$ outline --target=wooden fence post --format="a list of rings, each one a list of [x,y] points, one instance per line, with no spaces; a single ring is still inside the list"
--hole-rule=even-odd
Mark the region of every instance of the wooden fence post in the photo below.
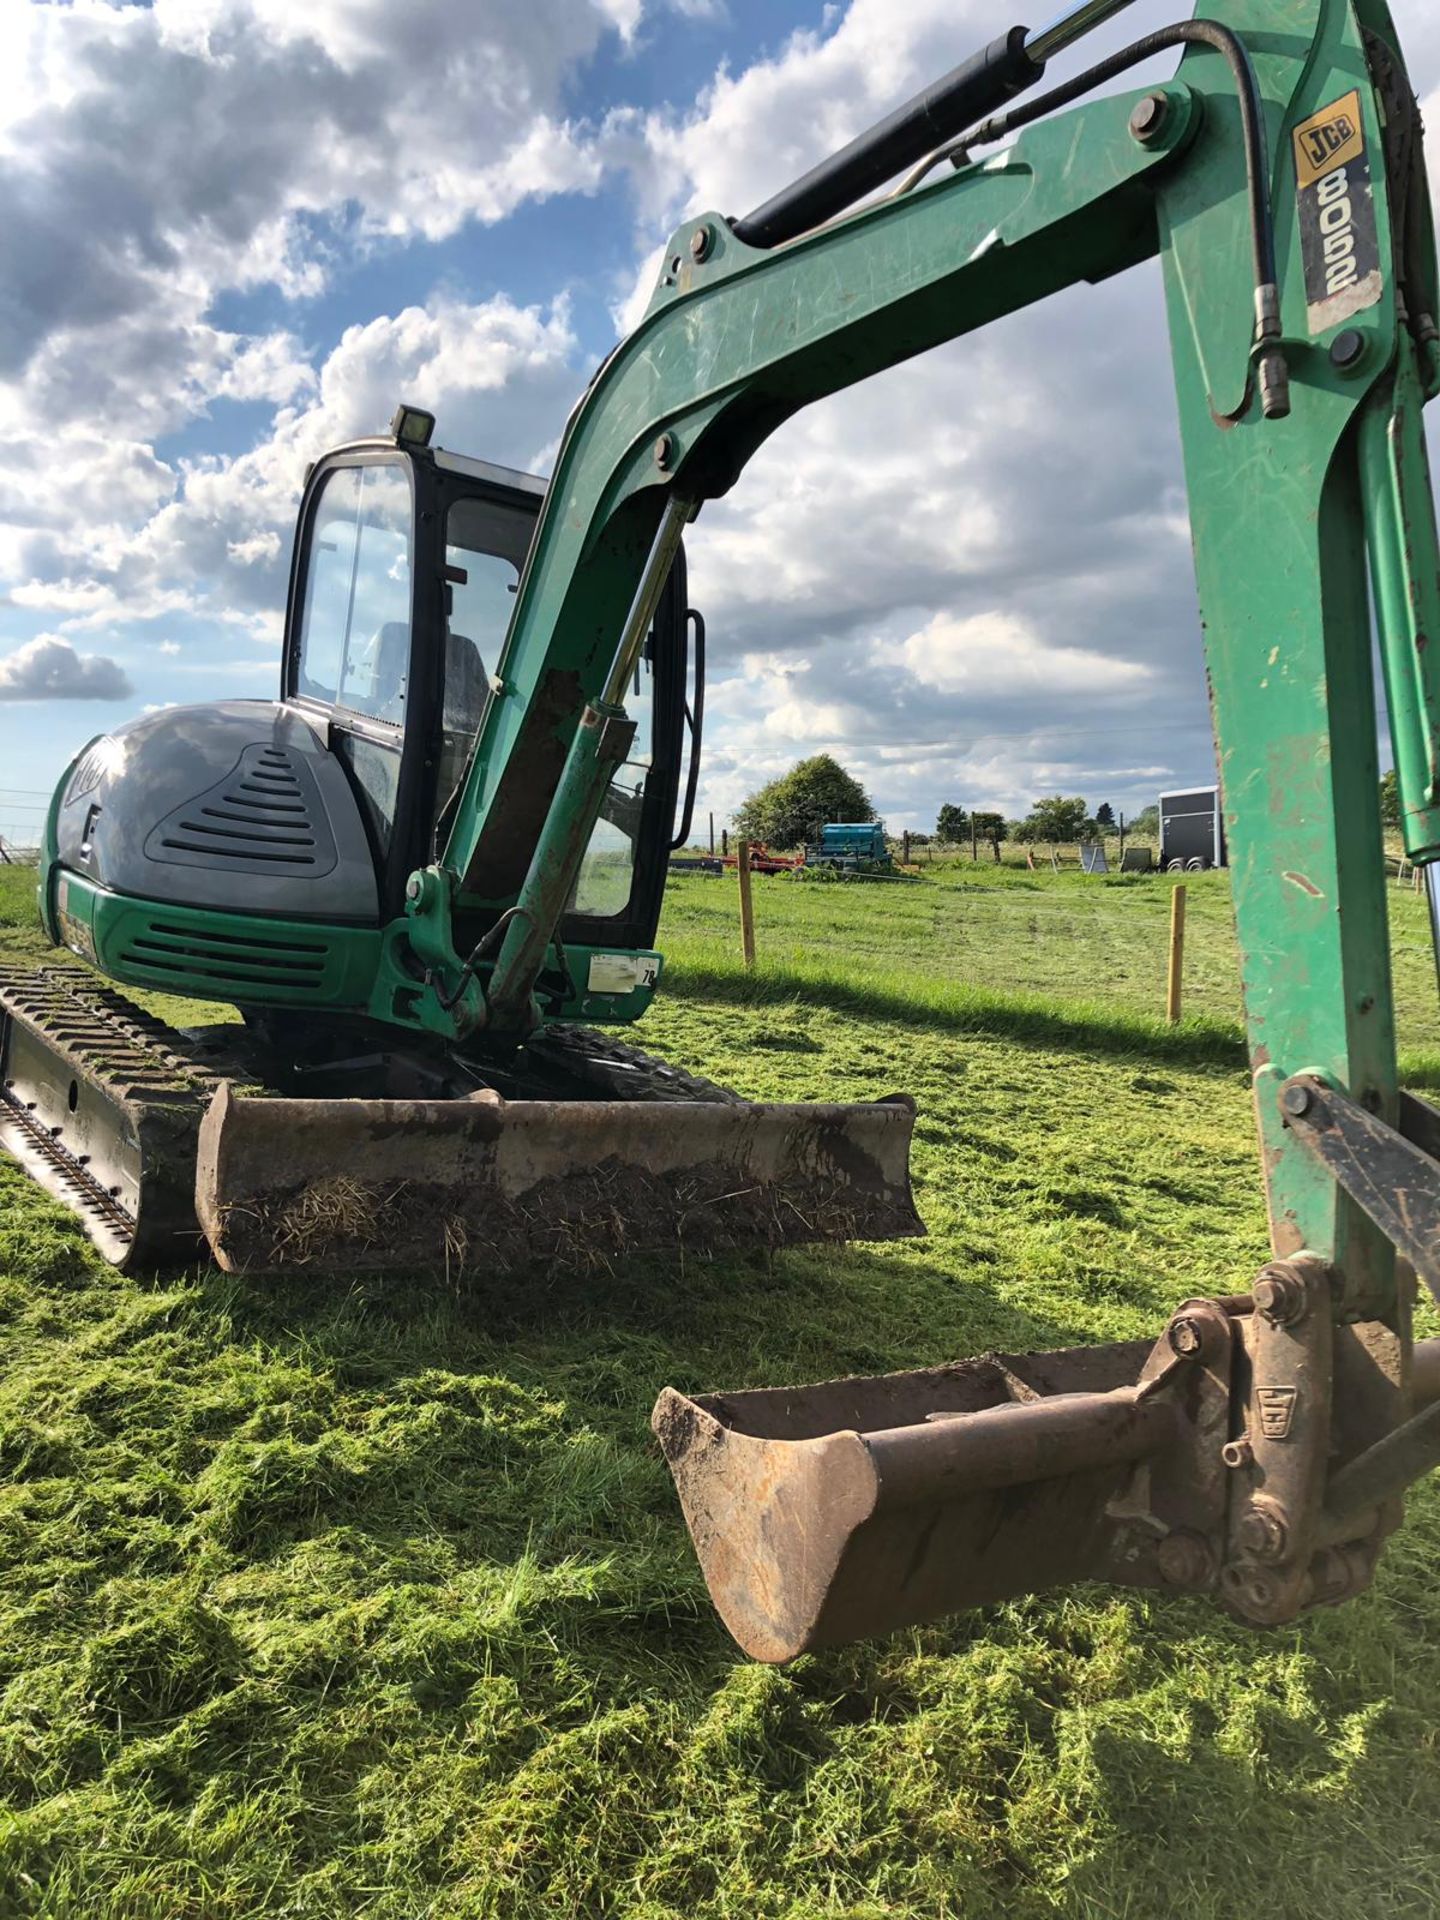
[[[756,960],[749,844],[747,837],[740,836],[737,841],[737,864],[743,960],[746,970],[753,970]]]
[[[1186,899],[1186,888],[1184,884],[1175,884],[1172,893],[1167,982],[1167,1021],[1171,1024],[1177,1023],[1181,1016],[1183,955]]]

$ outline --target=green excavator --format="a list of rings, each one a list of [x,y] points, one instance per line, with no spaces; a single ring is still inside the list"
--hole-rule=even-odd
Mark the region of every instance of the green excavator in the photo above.
[[[39,887],[44,926],[87,962],[6,979],[1,1135],[121,1262],[213,1254],[231,1268],[460,1264],[489,1271],[679,1249],[898,1236],[919,1230],[906,1175],[912,1104],[759,1107],[603,1035],[642,1014],[663,972],[653,940],[689,732],[685,836],[699,744],[704,627],[687,608],[681,535],[778,426],[808,403],[1063,288],[1159,258],[1166,296],[1274,1256],[1241,1295],[1183,1300],[1155,1342],[946,1361],[925,1372],[691,1398],[666,1390],[653,1416],[714,1601],[741,1646],[768,1660],[1078,1578],[1213,1595],[1236,1618],[1271,1625],[1366,1587],[1409,1484],[1440,1461],[1440,1342],[1412,1338],[1416,1277],[1440,1299],[1440,1112],[1398,1086],[1381,837],[1372,634],[1381,659],[1407,855],[1440,860],[1440,566],[1421,410],[1440,387],[1440,298],[1419,115],[1385,0],[1225,0],[1039,92],[1045,65],[1127,1],[1087,0],[1038,33],[1016,27],[750,216],[688,218],[670,240],[646,316],[603,364],[569,422],[548,486],[431,448],[428,416],[402,407],[388,436],[336,450],[309,474],[297,526],[280,699],[162,712],[90,744],[65,774],[49,814]],[[172,1031],[94,975],[123,985],[236,1004],[244,1022]],[[1173,79],[1121,94],[1106,86],[1167,49],[1183,54]]]

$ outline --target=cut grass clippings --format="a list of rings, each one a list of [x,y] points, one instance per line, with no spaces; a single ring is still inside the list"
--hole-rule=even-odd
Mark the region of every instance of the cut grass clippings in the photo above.
[[[0,1916],[137,1920],[363,1916],[368,1920],[892,1920],[1191,1917],[1195,1920],[1418,1920],[1439,1910],[1440,1501],[1421,1490],[1369,1596],[1276,1633],[1250,1634],[1200,1602],[1086,1589],[1019,1602],[771,1671],[742,1661],[714,1620],[646,1421],[659,1387],[727,1388],[921,1364],[978,1350],[1145,1336],[1183,1296],[1242,1288],[1266,1252],[1222,877],[1191,883],[1192,1024],[1161,1027],[1166,889],[981,870],[901,889],[756,883],[761,969],[740,973],[730,883],[684,879],[673,890],[661,939],[673,971],[642,1035],[656,1050],[758,1097],[863,1099],[904,1087],[919,1099],[914,1164],[927,1241],[706,1263],[633,1262],[585,1280],[447,1286],[443,1281],[120,1277],[99,1263],[70,1220],[0,1162]],[[1397,896],[1394,923],[1404,1038],[1423,1065],[1440,1047],[1420,902]],[[0,874],[0,947],[29,955],[30,878]]]

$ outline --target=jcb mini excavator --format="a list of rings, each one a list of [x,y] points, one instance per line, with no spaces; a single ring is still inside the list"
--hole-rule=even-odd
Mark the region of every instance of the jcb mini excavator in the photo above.
[[[602,366],[568,424],[549,487],[428,448],[428,420],[403,408],[390,437],[339,449],[309,475],[297,529],[280,700],[163,712],[89,745],[64,776],[48,819],[40,905],[49,932],[123,984],[235,1002],[245,1026],[179,1035],[72,967],[6,985],[3,1136],[127,1260],[210,1247],[225,1265],[552,1261],[657,1248],[913,1233],[904,1099],[863,1107],[756,1107],[594,1034],[643,1012],[661,971],[652,944],[688,712],[698,738],[701,694],[689,694],[682,532],[778,426],[807,403],[1060,289],[1159,258],[1164,276],[1274,1256],[1243,1295],[1182,1301],[1156,1342],[954,1361],[920,1373],[658,1401],[654,1418],[716,1606],[743,1648],[766,1660],[1082,1577],[1211,1594],[1240,1619],[1271,1625],[1366,1587],[1407,1485],[1440,1461],[1440,1344],[1411,1338],[1416,1275],[1440,1298],[1440,1113],[1398,1087],[1382,861],[1371,630],[1378,639],[1408,855],[1440,859],[1440,569],[1420,413],[1440,386],[1436,261],[1416,106],[1385,0],[1225,0],[1036,95],[1045,64],[1126,0],[1087,0],[1047,29],[1016,28],[750,216],[694,216],[672,236],[646,317]],[[1184,51],[1174,79],[1120,96],[1098,89],[1165,49]]]

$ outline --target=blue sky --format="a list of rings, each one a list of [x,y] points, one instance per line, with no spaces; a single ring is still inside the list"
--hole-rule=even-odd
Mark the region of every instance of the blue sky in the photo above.
[[[444,445],[542,471],[574,398],[649,285],[652,256],[676,220],[701,207],[743,212],[1007,24],[978,0],[857,0],[831,5],[715,0],[310,0],[156,0],[149,6],[0,0],[0,165],[7,211],[0,238],[0,834],[23,840],[56,773],[83,740],[150,707],[273,690],[292,515],[305,463],[328,443],[382,428],[401,395],[435,410]],[[1016,811],[1057,788],[1133,811],[1162,789],[1209,779],[1212,765],[1158,282],[1144,271],[1122,285],[1085,288],[810,411],[760,453],[737,492],[707,511],[691,538],[692,586],[709,619],[713,670],[701,811],[723,819],[748,790],[804,753],[833,750],[863,778],[892,827],[927,827],[944,800]],[[1440,67],[1440,42],[1430,6],[1416,9],[1406,51],[1423,87]],[[1106,45],[1172,17],[1141,3]]]

